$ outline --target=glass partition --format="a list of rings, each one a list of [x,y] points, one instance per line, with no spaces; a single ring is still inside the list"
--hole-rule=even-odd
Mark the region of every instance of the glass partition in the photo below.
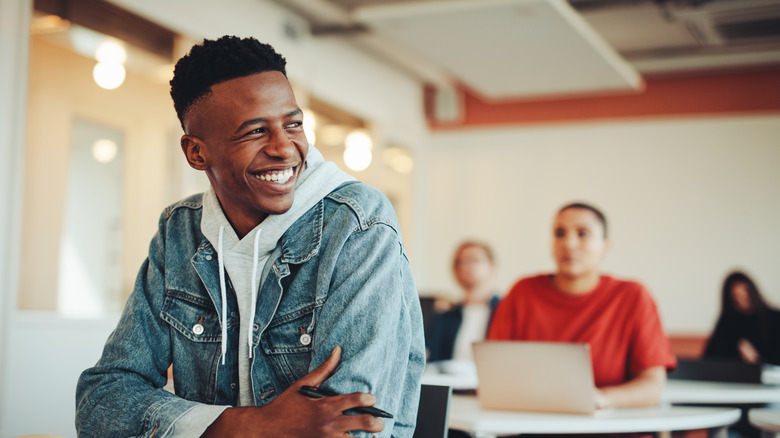
[[[70,155],[68,164],[62,232],[60,240],[57,300],[59,313],[68,317],[98,317],[107,313],[119,311],[122,305],[120,294],[122,277],[121,262],[122,228],[122,153],[123,145],[121,132],[106,126],[80,119],[75,119],[73,125]]]

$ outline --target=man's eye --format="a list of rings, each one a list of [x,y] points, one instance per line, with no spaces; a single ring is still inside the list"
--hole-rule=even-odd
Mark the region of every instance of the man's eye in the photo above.
[[[298,128],[303,126],[303,123],[300,121],[296,121],[288,124],[287,123],[287,128]]]
[[[257,128],[247,133],[247,135],[251,135],[264,133],[265,132],[265,128]]]

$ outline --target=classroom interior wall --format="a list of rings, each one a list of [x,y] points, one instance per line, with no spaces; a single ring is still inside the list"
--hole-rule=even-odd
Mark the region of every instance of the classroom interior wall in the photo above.
[[[721,282],[731,269],[742,269],[751,274],[769,301],[780,306],[780,272],[776,268],[780,253],[780,197],[776,196],[780,183],[780,117],[776,114],[746,114],[733,116],[661,118],[573,123],[551,123],[527,127],[475,129],[433,133],[425,153],[426,184],[419,186],[423,209],[416,212],[426,218],[418,245],[424,252],[416,273],[421,294],[458,295],[451,271],[451,254],[459,242],[467,238],[482,239],[494,247],[498,262],[498,288],[504,293],[519,277],[555,269],[551,253],[552,220],[558,208],[575,199],[592,203],[606,212],[612,248],[602,265],[606,273],[643,282],[656,298],[667,332],[707,335],[718,313]]]

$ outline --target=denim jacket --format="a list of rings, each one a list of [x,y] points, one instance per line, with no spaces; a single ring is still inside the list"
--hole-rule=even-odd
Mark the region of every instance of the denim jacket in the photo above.
[[[385,196],[365,184],[352,181],[334,190],[290,226],[275,247],[263,272],[255,317],[251,373],[255,405],[263,406],[329,357],[336,344],[343,349],[340,365],[323,385],[340,393],[369,392],[377,396],[376,406],[393,414],[395,419],[384,419],[385,430],[377,436],[411,437],[415,426],[421,376],[425,359],[422,318],[417,294],[393,209]],[[80,376],[76,393],[76,425],[80,437],[166,437],[171,433],[176,419],[197,404],[236,405],[238,400],[237,342],[247,342],[238,335],[239,317],[234,293],[228,281],[227,324],[228,351],[223,365],[221,359],[221,303],[218,260],[214,247],[201,233],[202,195],[196,195],[166,208],[118,325],[109,338],[99,362]],[[163,389],[167,382],[167,368],[172,364],[175,395]]]

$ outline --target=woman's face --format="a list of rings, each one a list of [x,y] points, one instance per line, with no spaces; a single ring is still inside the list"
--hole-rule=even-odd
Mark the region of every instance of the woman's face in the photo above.
[[[555,220],[553,228],[553,253],[558,269],[557,274],[570,279],[575,279],[585,276],[598,274],[599,264],[605,255],[609,246],[604,234],[604,227],[596,215],[590,210],[579,208],[571,208],[561,211]]]
[[[458,282],[466,292],[487,281],[489,281],[493,274],[493,264],[484,248],[474,245],[469,245],[460,250],[455,260],[454,267],[455,276]]]
[[[731,289],[731,300],[734,308],[741,313],[748,314],[752,312],[753,308],[748,287],[745,283],[739,282],[733,285]]]

